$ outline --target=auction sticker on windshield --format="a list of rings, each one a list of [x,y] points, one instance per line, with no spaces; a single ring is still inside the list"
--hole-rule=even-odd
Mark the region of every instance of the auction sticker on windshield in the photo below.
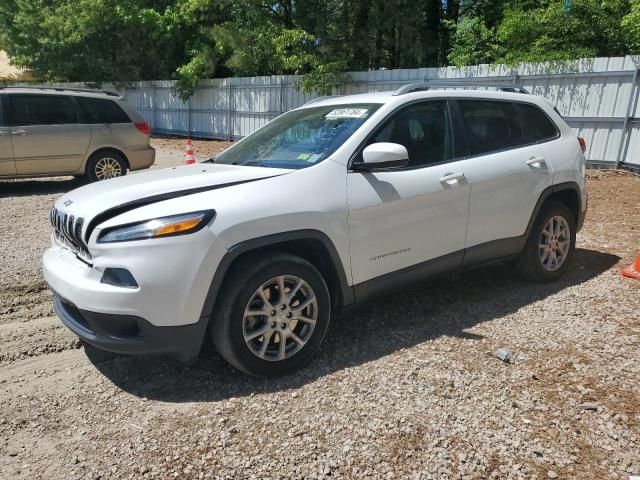
[[[325,118],[361,118],[365,117],[368,112],[368,109],[360,108],[342,108],[338,109],[335,109],[330,112],[326,114]]]

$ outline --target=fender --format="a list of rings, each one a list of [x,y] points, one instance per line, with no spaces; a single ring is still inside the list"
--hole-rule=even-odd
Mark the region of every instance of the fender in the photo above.
[[[309,229],[303,229],[273,234],[244,241],[231,247],[221,260],[214,275],[202,308],[201,319],[212,315],[219,291],[231,265],[240,255],[256,249],[275,245],[289,241],[298,240],[315,240],[321,242],[329,254],[332,265],[337,275],[338,287],[341,296],[342,306],[354,304],[354,296],[353,287],[349,286],[342,262],[331,239],[321,231]]]
[[[580,187],[576,182],[563,182],[546,188],[541,194],[536,204],[524,235],[524,240],[525,244],[530,233],[534,223],[544,202],[554,193],[569,190],[573,190],[577,194],[578,200],[578,217],[576,218],[577,226],[577,231],[580,231],[584,222],[584,218],[586,214],[586,211],[582,212],[582,199]]]

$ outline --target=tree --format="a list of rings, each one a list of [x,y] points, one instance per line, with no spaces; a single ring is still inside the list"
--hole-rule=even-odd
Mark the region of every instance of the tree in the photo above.
[[[31,70],[45,80],[94,81],[140,80],[169,77],[179,64],[189,32],[169,1],[135,0],[124,2],[113,0],[0,0],[0,29],[5,31],[5,46],[14,63]]]
[[[508,63],[565,60],[595,56],[613,56],[625,51],[624,41],[620,26],[620,22],[624,12],[628,10],[628,2],[624,0],[571,0],[550,2],[548,6],[529,10],[513,9],[506,11],[504,18],[497,30],[498,41],[502,48],[502,54],[496,60]]]
[[[635,0],[631,6],[630,12],[625,16],[623,18],[621,22],[622,31],[630,54],[640,54],[640,0]]]
[[[623,54],[629,51],[623,30],[620,26],[625,13],[629,11],[629,2],[625,0],[548,0],[541,2],[529,0],[513,0],[504,2],[502,11],[496,9],[495,0],[474,9],[478,16],[464,18],[455,25],[453,43],[449,59],[455,65],[467,65],[483,62],[492,62],[512,64],[523,62],[560,61],[593,56],[613,56]],[[627,31],[631,32],[638,23],[629,18]]]
[[[303,90],[328,93],[346,80],[345,71],[352,70],[476,64],[480,63],[564,60],[597,55],[607,56],[640,53],[640,0],[109,0],[0,0],[0,42],[16,65],[30,69],[36,77],[47,80],[103,82],[161,79],[177,79],[176,90],[182,98],[189,98],[202,78],[239,75],[301,74]]]
[[[453,26],[453,32],[452,47],[448,57],[450,63],[457,66],[461,66],[488,63],[492,63],[497,57],[500,50],[495,37],[496,34],[495,29],[487,27],[481,18],[477,17],[468,17],[461,20],[458,24]]]

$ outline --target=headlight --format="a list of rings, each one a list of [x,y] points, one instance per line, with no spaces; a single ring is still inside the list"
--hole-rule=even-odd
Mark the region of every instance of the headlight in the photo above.
[[[147,221],[110,228],[101,233],[98,239],[98,243],[108,243],[148,239],[162,237],[181,235],[195,232],[205,227],[214,215],[214,211],[201,211],[147,220]]]

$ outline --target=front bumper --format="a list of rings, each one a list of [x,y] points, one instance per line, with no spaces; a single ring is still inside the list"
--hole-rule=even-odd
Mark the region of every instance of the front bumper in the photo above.
[[[181,359],[188,359],[198,355],[208,322],[208,318],[201,318],[196,324],[174,327],[156,327],[140,317],[99,313],[80,310],[73,304],[54,292],[53,306],[56,313],[65,325],[74,333],[84,341],[100,349],[117,353],[136,354],[172,354]]]
[[[88,343],[109,351],[125,353],[170,353],[188,357],[198,353],[211,312],[202,310],[215,271],[226,250],[207,227],[194,234],[163,239],[126,242],[109,245],[92,245],[91,265],[77,258],[73,252],[53,239],[52,245],[43,255],[43,272],[46,282],[55,295],[54,304],[55,310],[67,327]],[[138,286],[131,288],[101,282],[106,268],[122,268],[131,273]]]

